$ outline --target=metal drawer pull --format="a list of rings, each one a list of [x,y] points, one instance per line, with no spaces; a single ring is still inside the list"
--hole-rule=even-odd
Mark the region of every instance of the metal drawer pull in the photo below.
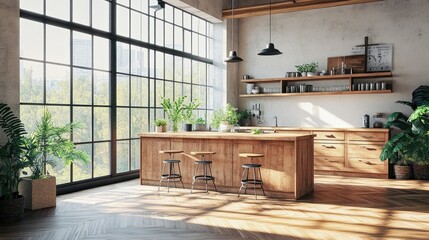
[[[334,163],[338,163],[338,161],[334,161],[331,160],[327,162]]]
[[[364,148],[369,151],[377,151],[377,148],[374,148],[363,146],[360,148]]]
[[[332,134],[328,135],[324,135],[328,138],[337,138]]]
[[[376,165],[376,164],[369,162],[371,161],[366,161],[365,164],[370,165]],[[361,160],[359,160],[359,162],[364,162]]]
[[[362,136],[364,138],[375,138],[372,136],[364,136],[366,135]]]
[[[321,145],[324,147],[330,149],[336,149],[336,147],[331,145],[329,146],[325,145]]]

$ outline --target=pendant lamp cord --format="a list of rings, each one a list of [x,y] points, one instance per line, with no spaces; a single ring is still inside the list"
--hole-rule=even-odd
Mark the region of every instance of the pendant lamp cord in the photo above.
[[[231,0],[232,16],[232,49],[234,49],[234,0]]]
[[[270,28],[269,29],[269,34],[270,38],[269,43],[271,43],[271,5],[272,1],[270,0],[269,12],[270,16],[269,21]]]

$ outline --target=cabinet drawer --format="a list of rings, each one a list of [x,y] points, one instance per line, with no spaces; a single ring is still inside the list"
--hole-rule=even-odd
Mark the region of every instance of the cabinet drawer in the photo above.
[[[375,159],[379,159],[384,144],[349,144],[348,147],[348,157],[354,157],[366,159],[370,158]]]
[[[344,170],[345,164],[345,159],[340,157],[315,157],[314,161],[316,171],[317,170]]]
[[[373,132],[348,132],[347,135],[348,140],[351,141],[381,141],[383,142],[387,140],[387,133]]]
[[[326,131],[314,131],[313,134],[316,134],[315,139],[316,140],[344,140],[345,133],[344,132]]]
[[[369,173],[387,173],[387,167],[386,162],[382,162],[378,159],[374,159],[354,158],[349,158],[348,161],[348,168],[349,168],[354,171]]]
[[[314,146],[314,156],[337,157],[344,157],[344,144],[340,143],[315,143]]]

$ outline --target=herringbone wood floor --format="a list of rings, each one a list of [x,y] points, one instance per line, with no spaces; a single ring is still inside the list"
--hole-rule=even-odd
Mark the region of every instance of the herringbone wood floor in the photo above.
[[[273,198],[269,199],[262,197],[255,201],[252,195],[238,197],[232,194],[210,192],[210,194],[198,193],[190,194],[189,190],[174,189],[168,193],[163,188],[160,193],[154,186],[140,186],[138,180],[113,185],[79,192],[58,197],[57,208],[28,212],[24,221],[13,225],[0,225],[0,239],[221,239],[340,239],[344,240],[357,239],[429,239],[429,182],[417,181],[404,181],[328,176],[316,176],[316,185],[314,193],[297,201],[287,201]]]

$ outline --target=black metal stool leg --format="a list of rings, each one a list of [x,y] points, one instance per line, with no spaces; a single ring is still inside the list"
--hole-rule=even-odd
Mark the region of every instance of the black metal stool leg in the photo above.
[[[238,192],[238,196],[236,197],[239,197],[242,189],[243,188],[243,184],[242,182],[240,188]],[[246,179],[244,178],[246,170],[245,172],[245,170],[244,168],[241,180],[242,180]]]
[[[257,179],[256,181],[257,177],[256,176],[256,168],[253,168],[254,182],[253,186],[254,184],[254,189],[255,199],[257,199],[256,184]]]
[[[178,164],[178,168],[180,177],[179,179],[182,185],[183,190],[184,189],[184,185],[182,179],[181,171],[180,166],[180,164]]]
[[[212,164],[209,164],[209,168],[210,176],[214,176],[212,174],[211,165]],[[215,184],[215,179],[212,179],[213,184],[215,189],[216,192],[217,190],[217,188]]]
[[[161,177],[158,189],[159,192],[160,190],[160,189],[162,182],[163,179],[162,176],[164,173],[165,168],[165,164],[164,163],[161,171]]]
[[[248,178],[249,172],[249,168],[247,168],[245,169],[246,173],[246,180],[250,179]],[[244,187],[245,189],[245,193],[243,194],[247,194],[247,190],[248,182],[245,183],[246,186]]]
[[[260,177],[261,185],[260,184],[263,193],[264,195],[265,196],[266,196],[265,193],[263,186],[263,183],[261,173],[261,168],[259,168],[259,173]]]

